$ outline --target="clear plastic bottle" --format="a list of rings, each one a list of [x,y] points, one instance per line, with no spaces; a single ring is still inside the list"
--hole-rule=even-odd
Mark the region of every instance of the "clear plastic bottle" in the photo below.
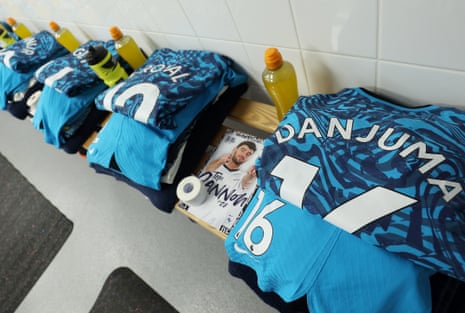
[[[278,119],[281,120],[287,112],[293,105],[296,101],[298,97],[298,90],[296,74],[293,65],[287,61],[283,60],[282,56],[277,48],[268,48],[265,52],[264,59],[266,67],[262,74],[263,83],[272,99],[273,103],[276,108]]]
[[[135,41],[132,37],[128,35],[124,35],[121,31],[117,26],[112,26],[109,30],[111,36],[114,41],[115,39],[115,47],[119,54],[134,70],[140,67],[146,60],[146,58]]]
[[[64,47],[71,52],[72,52],[77,49],[80,45],[80,43],[73,34],[73,33],[66,28],[61,27],[55,22],[50,20],[49,25],[51,29],[54,33],[56,40]]]
[[[12,37],[6,29],[2,26],[0,28],[0,46],[1,48],[5,48],[12,44],[16,42],[15,38]]]
[[[102,79],[107,86],[111,87],[113,86],[122,80],[126,79],[128,76],[125,70],[113,56],[105,47],[99,45],[94,47],[90,45],[87,52],[85,58],[89,65],[95,72],[100,79]]]
[[[7,20],[7,22],[11,27],[14,33],[15,33],[22,39],[32,36],[32,32],[22,23],[17,22],[14,18],[10,17],[8,17]]]

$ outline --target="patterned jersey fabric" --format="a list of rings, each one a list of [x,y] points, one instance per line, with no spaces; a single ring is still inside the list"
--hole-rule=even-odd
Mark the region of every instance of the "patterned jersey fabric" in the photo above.
[[[265,141],[265,146],[259,165],[260,187],[270,189],[292,203],[377,246],[421,264],[460,279],[465,280],[465,179],[465,111],[433,105],[416,108],[403,107],[380,99],[359,88],[343,90],[336,94],[301,97],[280,124],[276,132]]]
[[[155,128],[173,128],[177,127],[175,115],[186,106],[210,103],[211,99],[198,100],[212,94],[216,95],[221,88],[226,85],[234,86],[243,83],[247,78],[233,68],[233,61],[226,57],[215,53],[199,50],[172,50],[167,48],[154,51],[144,64],[125,81],[120,83],[97,97],[96,104],[98,108],[123,114]],[[209,89],[217,89],[212,93]]]
[[[59,44],[51,33],[47,31],[42,31],[28,38],[18,41],[0,52],[0,62],[12,70],[19,73],[27,73],[37,69],[37,68],[50,60],[68,53],[68,52],[64,47]]]
[[[53,88],[59,92],[71,97],[77,96],[87,89],[102,83],[102,82],[88,64],[85,59],[89,47],[101,45],[107,49],[125,69],[129,74],[131,71],[127,63],[119,57],[114,45],[114,40],[104,41],[91,40],[83,44],[71,54],[55,59],[40,67],[34,74],[36,79],[49,87]]]

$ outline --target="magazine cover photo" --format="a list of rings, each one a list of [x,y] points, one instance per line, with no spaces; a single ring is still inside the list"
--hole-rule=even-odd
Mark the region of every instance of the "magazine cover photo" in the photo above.
[[[206,198],[201,204],[195,205],[191,205],[183,204],[184,208],[191,214],[223,233],[227,235],[240,217],[256,187],[256,180],[255,161],[260,155],[263,149],[263,139],[257,137],[246,133],[231,129],[227,129],[216,149],[211,155],[198,175],[198,177],[206,192]]]

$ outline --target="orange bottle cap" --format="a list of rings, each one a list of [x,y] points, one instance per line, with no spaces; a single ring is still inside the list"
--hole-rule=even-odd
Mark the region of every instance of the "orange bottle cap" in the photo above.
[[[55,32],[59,30],[60,28],[60,27],[56,22],[52,21],[51,22],[50,20],[49,25],[52,30],[53,31]]]
[[[111,37],[115,40],[119,40],[123,35],[120,29],[116,26],[111,26],[109,30]]]
[[[12,26],[12,25],[16,24],[16,20],[12,17],[8,17],[6,20],[9,25]]]
[[[265,50],[264,60],[266,67],[270,70],[274,70],[278,68],[282,65],[283,61],[282,56],[278,49],[276,48],[269,48]]]

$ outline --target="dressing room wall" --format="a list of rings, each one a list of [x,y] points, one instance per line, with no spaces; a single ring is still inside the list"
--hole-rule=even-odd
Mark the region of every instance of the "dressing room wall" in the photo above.
[[[53,20],[68,28],[83,42],[90,39],[109,40],[108,28],[116,24],[126,33],[134,37],[141,47],[149,54],[156,48],[191,49],[207,49],[230,56],[250,74],[250,89],[244,97],[270,103],[261,83],[261,73],[264,67],[263,52],[269,46],[278,47],[285,58],[296,66],[300,95],[334,92],[346,87],[362,86],[395,98],[410,105],[422,105],[432,103],[465,107],[465,41],[462,33],[465,28],[465,2],[461,0],[290,0],[138,0],[134,1],[110,0],[95,1],[87,0],[0,0],[0,19],[5,20],[9,15],[30,27],[32,31],[49,30],[48,21]]]

